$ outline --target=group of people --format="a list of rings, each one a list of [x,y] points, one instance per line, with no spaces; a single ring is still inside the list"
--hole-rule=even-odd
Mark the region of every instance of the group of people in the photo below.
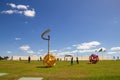
[[[32,57],[28,56],[28,63],[30,63],[31,59],[31,58]],[[73,65],[74,61],[72,56],[71,59],[71,65]],[[77,56],[76,59],[76,63],[79,64],[79,60]],[[40,60],[42,60],[42,58],[40,56]],[[19,59],[21,62],[21,57]]]
[[[73,65],[73,61],[74,63],[73,57],[71,57],[71,65]],[[79,60],[77,56],[76,59],[76,63],[79,64]]]
[[[29,64],[31,61],[31,57],[29,55],[27,60]],[[42,57],[40,57],[39,61],[42,61]],[[20,56],[19,59],[20,62],[22,60]]]
[[[119,56],[113,56],[113,60],[120,60]]]
[[[71,57],[71,65],[73,65],[74,59],[73,61],[73,57]],[[30,63],[31,59],[30,55],[28,58],[28,63]],[[76,59],[76,63],[79,64],[79,60],[77,56]],[[40,58],[42,61],[41,57]]]

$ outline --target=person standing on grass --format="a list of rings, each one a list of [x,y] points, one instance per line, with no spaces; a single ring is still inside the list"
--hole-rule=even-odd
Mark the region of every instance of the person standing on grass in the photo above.
[[[119,60],[119,56],[117,56],[117,60]]]
[[[29,55],[28,59],[28,63],[30,63],[31,59]]]
[[[40,61],[42,61],[42,57],[40,57]]]
[[[71,57],[71,65],[73,65],[73,57]]]
[[[113,56],[113,60],[115,60],[115,56]]]
[[[21,61],[21,57],[19,57],[19,61]]]
[[[76,59],[77,64],[79,64],[79,61],[77,56]]]

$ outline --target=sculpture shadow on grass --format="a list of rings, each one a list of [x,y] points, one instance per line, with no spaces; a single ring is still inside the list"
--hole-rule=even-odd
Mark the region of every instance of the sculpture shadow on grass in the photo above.
[[[35,68],[51,68],[53,66],[38,66]]]

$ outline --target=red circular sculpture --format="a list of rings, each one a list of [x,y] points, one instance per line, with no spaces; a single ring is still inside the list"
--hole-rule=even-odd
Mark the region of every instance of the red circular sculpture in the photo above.
[[[92,64],[96,64],[99,60],[99,59],[98,55],[94,54],[92,54],[89,56],[89,60]]]

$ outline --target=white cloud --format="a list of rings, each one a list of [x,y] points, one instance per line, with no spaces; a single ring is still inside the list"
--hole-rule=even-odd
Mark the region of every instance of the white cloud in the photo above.
[[[66,49],[71,49],[71,47],[67,47]]]
[[[120,50],[120,47],[112,47],[111,50],[113,51]]]
[[[54,52],[56,56],[63,56],[71,54],[69,55],[73,54],[71,55],[76,55],[77,52],[77,54],[80,53],[87,53],[96,52],[94,51],[98,49],[94,48],[96,47],[101,44],[102,43],[100,43],[96,41],[90,41],[92,42],[88,42],[75,45],[70,46],[63,49],[57,50],[50,50],[50,53],[54,54]],[[35,52],[31,50],[30,47],[31,46],[25,45],[24,45],[19,48],[27,53],[32,54]],[[39,54],[43,55],[44,54],[44,50],[42,49],[37,52],[37,54]],[[74,46],[74,47],[73,48],[73,46]],[[81,48],[81,46],[82,46],[82,47]],[[102,48],[103,48],[103,47],[102,46]],[[104,49],[105,49],[105,48],[104,47]]]
[[[28,50],[27,53],[31,54],[35,53],[31,50]]]
[[[5,10],[0,13],[7,14],[18,14],[23,15],[27,17],[35,17],[36,11],[35,13],[35,9],[31,8],[33,9],[29,9],[29,5],[20,5],[22,4],[18,5],[12,3],[8,3],[6,4],[12,8],[13,9],[7,10]]]
[[[34,54],[34,51],[31,50],[29,45],[24,45],[19,48],[29,54]]]
[[[86,53],[87,51],[87,53],[91,52],[95,52],[95,50],[93,49],[89,50],[91,49],[86,49],[82,50],[74,50],[70,52],[74,54],[75,53]]]
[[[92,52],[96,52],[93,50],[87,49],[89,50],[82,50],[78,51],[81,53]]]
[[[106,54],[116,54],[118,52],[109,52]]]
[[[40,50],[38,51],[41,52],[44,50],[42,49]]]
[[[9,14],[13,14],[14,12],[14,10],[7,10],[5,11],[0,12],[2,13]]]
[[[89,49],[97,46],[100,45],[100,42],[96,41],[91,41],[93,42],[89,42],[85,43],[87,42],[81,44],[75,45],[72,46],[76,46],[78,50],[79,49]]]
[[[62,51],[64,52],[60,52],[56,55],[61,56],[68,55],[72,53],[68,51]]]
[[[13,53],[11,51],[7,51],[7,53]]]
[[[12,7],[12,8],[16,8],[16,5],[12,3],[8,3],[6,4]]]
[[[33,9],[31,10],[26,10],[24,11],[24,15],[30,17],[34,17],[35,15],[35,10]]]
[[[25,24],[28,24],[28,21],[25,21]]]
[[[22,14],[23,12],[24,11],[12,10],[5,10],[7,11],[3,11],[0,13],[11,14]]]
[[[16,41],[17,39],[17,41],[22,39],[20,38],[15,38]]]
[[[75,50],[71,51],[71,53],[78,53],[80,51],[78,50]]]
[[[28,9],[29,6],[27,5],[20,5],[22,4],[18,5],[12,3],[8,3],[6,4],[13,8],[22,9]]]
[[[58,51],[59,50],[50,50],[51,53],[54,53]]]
[[[27,5],[28,6],[24,5],[17,5],[17,8],[20,9],[28,9],[29,6]]]
[[[21,50],[26,51],[30,49],[30,46],[26,45],[24,45],[20,47]]]
[[[94,49],[90,50],[91,49],[83,50],[79,50],[75,49],[77,50],[67,51],[57,51],[57,55],[59,56],[70,55],[68,54],[73,55],[75,55],[77,53],[84,53],[95,52],[95,50]]]
[[[44,50],[42,49],[40,50],[38,50],[37,54],[42,54]]]
[[[91,52],[95,52],[95,49],[91,49],[96,47],[99,46],[101,43],[97,41],[91,41],[91,42],[80,43],[82,44],[72,45],[72,47],[66,47],[66,48],[64,48],[64,51],[57,51],[57,55],[67,55],[67,54],[72,54],[75,55],[76,53],[91,53]],[[68,49],[70,49],[69,52]],[[72,48],[72,47],[74,47]]]

